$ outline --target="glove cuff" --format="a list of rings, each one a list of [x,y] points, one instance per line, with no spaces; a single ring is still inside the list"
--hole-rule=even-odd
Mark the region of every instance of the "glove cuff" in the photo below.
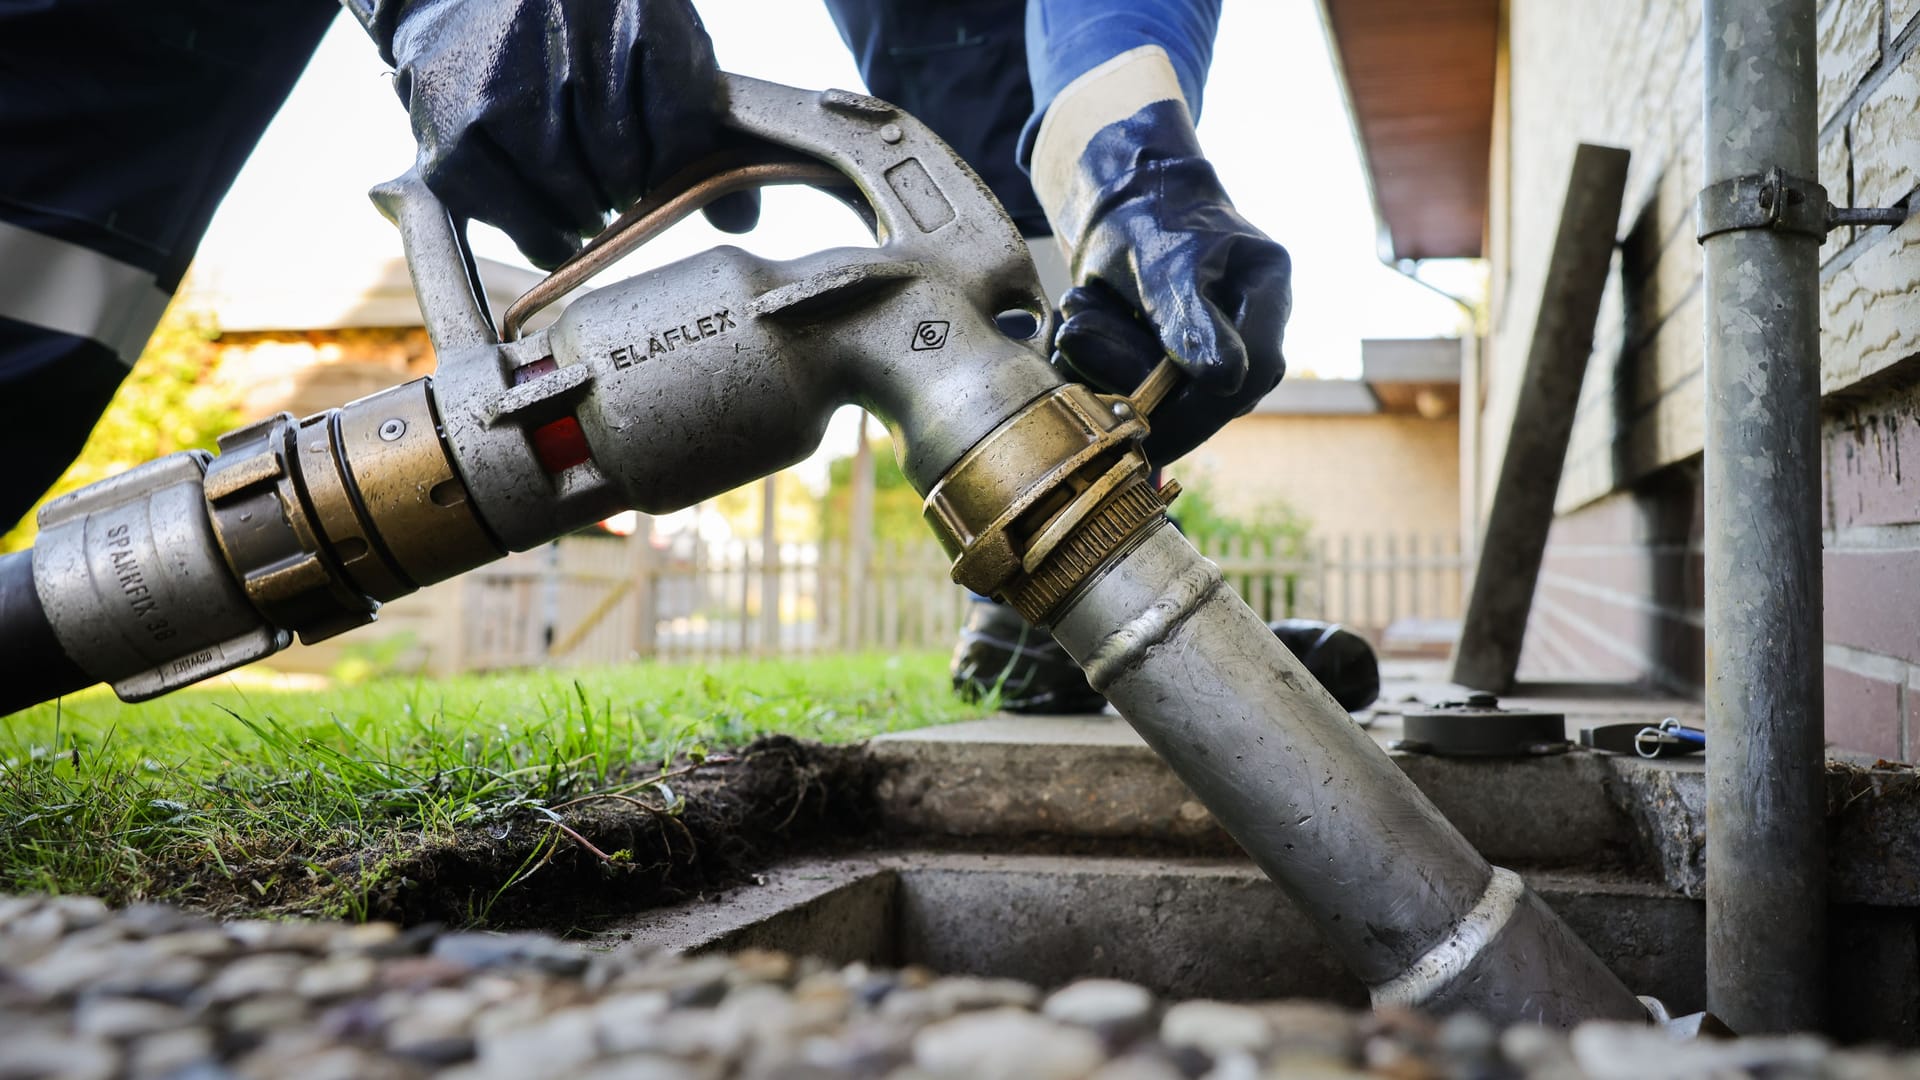
[[[1198,144],[1192,129],[1191,113],[1173,65],[1162,47],[1151,45],[1130,49],[1085,72],[1063,88],[1050,104],[1037,132],[1031,159],[1032,183],[1049,221],[1071,264],[1075,247],[1093,215],[1100,190],[1134,167],[1137,158],[1169,156],[1143,153],[1153,143],[1168,141],[1183,144],[1176,149],[1198,156]],[[1103,132],[1162,102],[1174,106],[1154,110],[1152,127],[1180,129],[1171,133],[1154,132],[1151,137],[1100,138]],[[1110,153],[1114,147],[1132,147],[1136,152]]]

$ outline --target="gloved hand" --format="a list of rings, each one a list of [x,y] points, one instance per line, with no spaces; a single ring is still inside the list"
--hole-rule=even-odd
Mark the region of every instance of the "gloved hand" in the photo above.
[[[689,0],[344,0],[396,70],[396,90],[409,112],[424,180],[456,218],[484,220],[503,229],[534,264],[550,269],[604,227],[608,210],[625,209],[653,185],[715,148],[718,135],[717,69],[710,40]],[[735,232],[750,228],[757,204],[749,199],[720,204],[716,224]]]
[[[1238,415],[1243,415],[1278,384],[1285,370],[1281,342],[1291,303],[1289,254],[1236,211],[1202,152],[1170,68],[1161,77],[1168,94],[1082,135],[1072,120],[1043,122],[1034,153],[1035,184],[1058,238],[1067,244],[1074,287],[1064,297],[1054,360],[1076,377],[1109,392],[1131,392],[1164,357],[1172,356],[1187,378],[1153,413],[1145,453],[1158,466],[1182,456]],[[1051,109],[1077,108],[1070,85]],[[1158,50],[1143,50],[1149,63],[1166,64]]]

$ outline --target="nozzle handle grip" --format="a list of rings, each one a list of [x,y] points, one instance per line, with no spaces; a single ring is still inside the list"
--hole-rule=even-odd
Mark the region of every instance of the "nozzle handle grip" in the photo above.
[[[925,127],[891,104],[845,90],[808,91],[722,72],[723,125],[745,139],[748,151],[716,154],[670,179],[509,308],[497,334],[463,229],[432,194],[416,169],[373,189],[372,198],[400,229],[410,271],[429,332],[439,353],[515,339],[531,315],[694,210],[731,191],[783,182],[854,187],[871,213],[871,222],[891,260],[906,261],[923,256],[989,276],[1031,277],[1023,240],[983,181]],[[1044,296],[1030,299],[1044,312]]]
[[[728,150],[698,161],[664,182],[509,307],[502,320],[502,338],[515,341],[530,318],[675,223],[718,198],[743,189],[801,182],[828,190],[852,188],[844,197],[867,221],[891,259],[902,263],[932,253],[936,261],[965,266],[1009,244],[1022,251],[1020,238],[986,185],[927,129],[893,105],[865,95],[840,90],[808,91],[723,72],[724,125],[745,139]],[[943,239],[927,251],[923,238],[935,232]]]
[[[437,354],[444,357],[466,348],[499,343],[480,278],[464,233],[464,223],[457,222],[428,188],[417,168],[375,187],[369,194],[376,206],[400,231],[409,271],[425,324]]]

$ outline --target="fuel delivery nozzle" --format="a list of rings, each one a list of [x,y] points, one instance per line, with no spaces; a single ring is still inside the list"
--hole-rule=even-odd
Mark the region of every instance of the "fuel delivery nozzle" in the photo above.
[[[455,225],[415,174],[381,187],[375,198],[398,224],[438,364],[434,375],[302,420],[276,415],[220,439],[220,454],[179,453],[48,504],[35,550],[0,558],[0,713],[103,679],[130,701],[153,696],[304,640],[316,641],[371,620],[380,602],[631,508],[659,514],[695,503],[800,461],[818,445],[834,408],[857,403],[883,420],[962,585],[1002,597],[1044,627],[1218,821],[1291,896],[1380,1003],[1554,1024],[1645,1017],[1645,1007],[1515,874],[1487,863],[1164,517],[1174,485],[1155,490],[1139,442],[1176,369],[1164,362],[1128,397],[1065,384],[1047,360],[1049,310],[1023,239],[978,177],[919,122],[885,102],[839,91],[809,92],[727,75],[727,124],[781,155],[667,185],[511,308],[497,333]],[[778,262],[725,246],[578,296],[548,328],[528,331],[526,316],[730,185],[839,177],[858,193],[878,242]],[[995,317],[1015,307],[1037,314],[1042,331],[1015,341]]]

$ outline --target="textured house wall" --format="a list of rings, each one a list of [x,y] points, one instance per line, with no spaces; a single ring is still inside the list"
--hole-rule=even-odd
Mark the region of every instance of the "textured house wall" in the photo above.
[[[1523,671],[1534,677],[1613,677],[1697,691],[1700,678],[1699,492],[1694,468],[1703,443],[1701,265],[1691,208],[1702,182],[1702,49],[1699,0],[1510,0],[1505,144],[1492,154],[1507,204],[1495,206],[1495,301],[1487,349],[1487,436],[1479,464],[1483,477],[1497,472],[1574,144],[1584,140],[1628,147],[1634,154],[1615,262],[1575,425]],[[1903,461],[1920,462],[1920,325],[1920,220],[1899,229],[1836,230],[1822,250],[1822,385],[1827,393],[1825,443],[1829,737],[1839,745],[1895,757],[1920,754],[1920,730],[1910,731],[1906,713],[1919,707],[1920,632],[1920,479],[1909,479]],[[1820,180],[1842,205],[1891,205],[1920,185],[1920,0],[1824,0],[1819,11]]]
[[[1314,535],[1325,538],[1387,534],[1456,537],[1459,531],[1459,424],[1456,416],[1433,420],[1398,414],[1319,416],[1256,414],[1236,419],[1193,454],[1170,468],[1169,473],[1186,484],[1203,478],[1218,501],[1228,509],[1247,512],[1267,502],[1281,499],[1309,518]]]
[[[1554,523],[1538,583],[1520,671],[1522,679],[1553,680],[1571,678],[1641,683],[1679,694],[1699,695],[1702,683],[1703,569],[1700,491],[1696,469],[1685,465],[1666,470],[1634,491],[1615,493],[1559,517]]]

